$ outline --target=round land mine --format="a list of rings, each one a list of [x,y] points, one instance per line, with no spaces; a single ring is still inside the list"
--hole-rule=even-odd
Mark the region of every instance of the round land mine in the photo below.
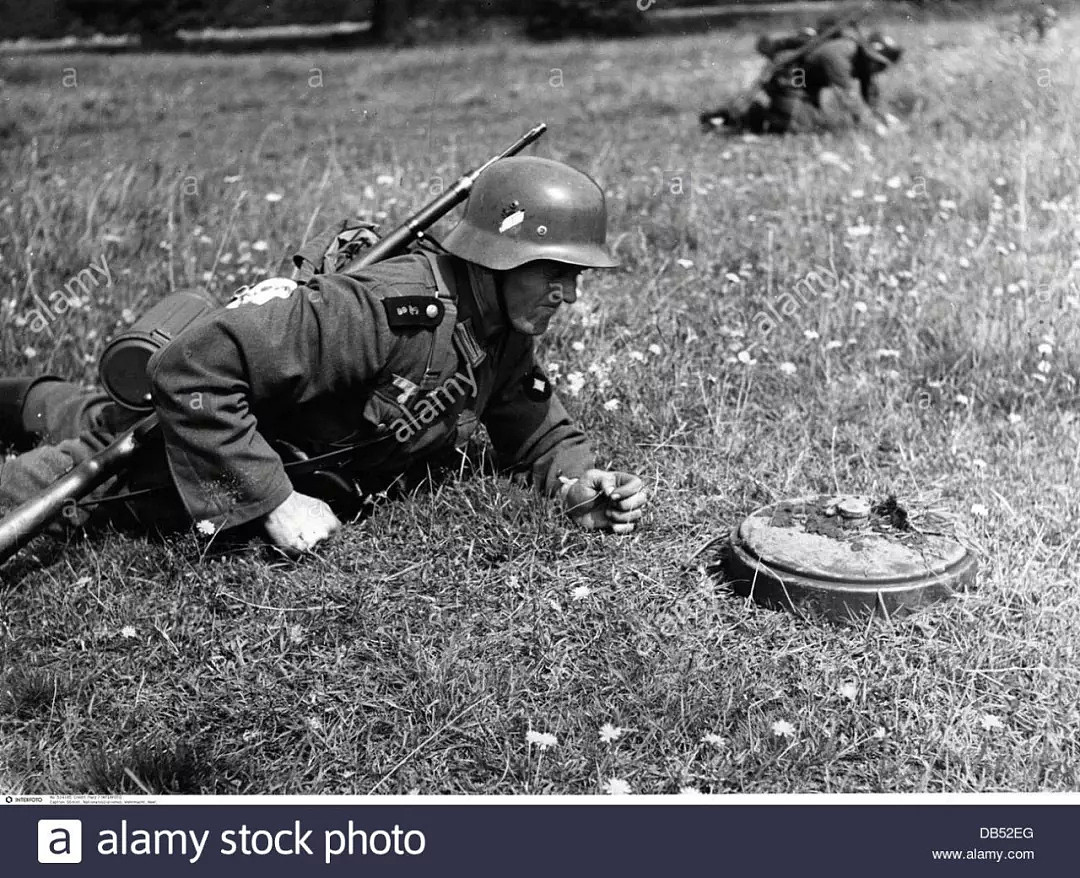
[[[721,567],[734,591],[767,606],[821,614],[833,621],[849,621],[875,614],[889,617],[904,614],[962,592],[973,584],[978,562],[960,543],[938,532],[924,532],[917,528],[918,513],[901,508],[894,498],[875,504],[865,497],[819,495],[784,501],[756,510],[735,529]]]

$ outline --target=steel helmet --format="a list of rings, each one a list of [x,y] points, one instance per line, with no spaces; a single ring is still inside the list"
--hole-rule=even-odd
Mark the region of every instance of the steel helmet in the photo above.
[[[565,164],[544,158],[518,156],[499,160],[482,173],[473,186],[463,218],[441,242],[452,255],[495,271],[506,271],[536,260],[549,260],[585,268],[613,268],[620,264],[606,248],[606,209],[603,191],[590,176]]]

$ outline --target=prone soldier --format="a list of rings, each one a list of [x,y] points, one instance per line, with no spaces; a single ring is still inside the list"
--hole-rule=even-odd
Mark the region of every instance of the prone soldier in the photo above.
[[[846,28],[835,37],[809,52],[801,63],[805,79],[805,90],[811,103],[822,112],[831,112],[822,99],[829,96],[838,103],[839,126],[862,123],[868,109],[870,115],[881,119],[880,92],[876,77],[901,59],[902,50],[895,40],[877,31],[864,38],[857,28]]]
[[[326,500],[301,491],[291,482],[279,449],[289,448],[305,456],[357,448],[342,475],[374,491],[391,485],[416,463],[434,459],[479,420],[487,427],[500,468],[561,501],[569,516],[584,528],[629,533],[641,518],[648,497],[638,476],[596,468],[588,440],[571,420],[536,361],[534,339],[546,331],[560,304],[575,302],[580,271],[618,266],[606,246],[606,208],[602,190],[589,176],[564,164],[535,157],[514,157],[495,162],[477,178],[462,218],[439,247],[416,251],[343,274],[319,274],[304,283],[277,277],[240,292],[227,306],[198,318],[149,360],[152,401],[161,426],[163,449],[151,447],[134,468],[145,473],[167,467],[171,491],[184,517],[210,532],[258,523],[272,543],[290,552],[308,551],[342,525]],[[0,509],[22,503],[140,419],[101,393],[88,392],[56,377],[0,379],[0,431],[16,442],[43,439],[46,444],[5,462],[0,470]],[[164,519],[168,503],[154,505]]]
[[[862,123],[867,114],[881,120],[880,91],[875,78],[901,58],[902,50],[895,40],[877,31],[865,38],[855,25],[835,29],[832,22],[824,22],[816,28],[805,28],[795,33],[764,35],[757,42],[757,51],[774,63],[785,54],[805,50],[773,71],[748,103],[733,102],[700,117],[703,129],[721,128],[759,133],[791,133],[840,128]],[[837,32],[817,46],[810,44],[832,27]]]

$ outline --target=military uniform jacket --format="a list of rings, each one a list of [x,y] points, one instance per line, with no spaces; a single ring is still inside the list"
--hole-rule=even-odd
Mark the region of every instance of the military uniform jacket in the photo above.
[[[821,107],[820,97],[823,89],[832,88],[853,96],[857,85],[862,100],[872,104],[876,102],[877,95],[873,82],[873,77],[888,67],[888,61],[856,39],[845,35],[829,40],[812,51],[803,59],[794,63],[795,68],[801,66],[805,69],[805,89],[815,106]]]
[[[246,291],[227,306],[200,318],[151,359],[149,370],[171,475],[191,518],[229,528],[267,515],[294,490],[269,439],[283,439],[315,454],[362,442],[354,460],[362,472],[392,473],[454,441],[459,418],[473,414],[486,426],[500,467],[551,495],[560,488],[560,477],[577,478],[594,463],[584,435],[573,424],[535,361],[533,339],[504,326],[491,273],[452,257],[413,252],[352,273],[319,275],[304,284],[274,278]]]

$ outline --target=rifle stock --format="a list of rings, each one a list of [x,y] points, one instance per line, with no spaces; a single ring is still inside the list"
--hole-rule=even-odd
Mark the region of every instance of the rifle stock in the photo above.
[[[74,503],[127,469],[133,456],[158,428],[157,414],[151,414],[115,439],[107,448],[77,466],[54,483],[40,495],[25,502],[0,520],[0,565],[8,560]],[[496,161],[516,154],[535,141],[546,131],[547,126],[541,123],[531,129],[508,148],[477,169],[464,175],[447,191],[413,215],[401,225],[342,270],[348,272],[400,254],[410,244],[422,237],[424,231],[467,198],[474,182],[484,170]]]

